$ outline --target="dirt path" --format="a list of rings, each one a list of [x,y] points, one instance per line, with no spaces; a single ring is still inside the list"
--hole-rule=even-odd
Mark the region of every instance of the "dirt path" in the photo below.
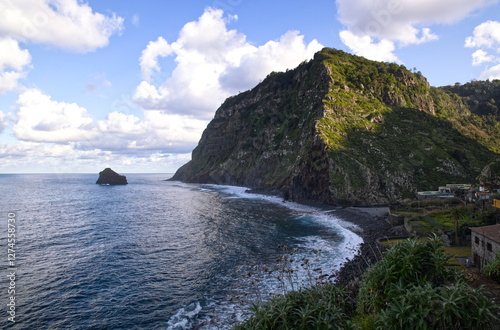
[[[500,283],[497,282],[490,279],[481,273],[475,268],[469,268],[464,270],[464,275],[466,280],[468,284],[475,288],[476,288],[482,285],[483,287],[483,294],[489,298],[493,300],[498,304],[500,304]]]

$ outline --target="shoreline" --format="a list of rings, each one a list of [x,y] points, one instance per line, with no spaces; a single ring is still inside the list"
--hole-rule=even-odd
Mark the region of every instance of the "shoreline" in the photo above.
[[[347,288],[357,285],[360,281],[363,274],[368,267],[380,260],[382,252],[377,244],[377,239],[386,236],[391,236],[390,231],[392,227],[386,220],[390,213],[390,208],[387,206],[334,206],[323,203],[319,201],[310,200],[294,201],[293,202],[321,209],[338,217],[344,221],[350,222],[362,230],[352,230],[364,240],[354,258],[346,261],[335,274],[334,283],[339,286],[343,286]],[[246,191],[250,193],[272,196],[283,197],[276,191],[259,188],[251,188]]]
[[[389,206],[332,206],[319,201],[310,200],[292,201],[287,201],[283,200],[283,203],[291,202],[320,209],[347,222],[352,223],[361,230],[352,230],[362,238],[363,242],[354,258],[346,261],[335,274],[334,283],[339,286],[343,286],[348,288],[357,285],[366,269],[373,264],[380,260],[381,252],[377,244],[377,239],[386,236],[390,236],[390,229],[393,227],[386,221],[390,211]],[[246,188],[245,193],[282,198],[281,194],[275,190],[259,188],[251,188],[239,186],[234,187]],[[223,186],[225,185],[214,184],[217,186]]]
[[[363,240],[358,253],[353,259],[346,261],[337,273],[334,282],[337,286],[343,286],[347,288],[355,286],[359,283],[363,274],[368,267],[380,260],[381,252],[377,244],[377,239],[385,236],[389,236],[391,225],[385,220],[390,212],[389,207],[349,207],[345,208],[332,210],[332,214],[337,216],[343,220],[353,223],[361,229],[357,234],[361,236]]]

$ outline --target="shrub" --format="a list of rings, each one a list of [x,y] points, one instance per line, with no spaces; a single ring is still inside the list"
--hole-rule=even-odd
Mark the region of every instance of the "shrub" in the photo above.
[[[462,280],[459,271],[448,262],[450,256],[444,251],[442,241],[435,236],[423,241],[412,239],[405,240],[388,250],[380,261],[369,269],[363,278],[358,296],[358,304],[357,309],[360,314],[376,314],[375,323],[378,329],[464,329],[479,328],[488,329],[493,328],[497,321],[498,306],[485,297],[480,290],[473,289]]]
[[[482,270],[484,274],[493,279],[500,282],[500,251],[498,251],[495,258],[484,266]]]
[[[387,306],[387,302],[391,301],[409,288],[416,285],[420,286],[429,283],[434,286],[438,286],[450,281],[456,281],[459,277],[459,272],[454,266],[450,265],[448,261],[450,257],[443,249],[443,243],[435,234],[433,237],[423,241],[418,241],[415,239],[407,239],[389,249],[381,260],[367,270],[361,283],[358,298],[358,312],[371,314],[376,313]]]
[[[262,304],[254,304],[250,312],[251,317],[244,322],[236,325],[234,329],[339,329],[337,328],[348,329],[353,328],[350,319],[354,310],[354,305],[345,288],[338,287],[330,283],[325,283],[312,286],[311,288],[288,292],[286,295],[280,295],[274,297],[266,303]]]
[[[478,290],[471,287],[461,280],[454,284],[435,288],[429,283],[422,286],[413,286],[401,294],[397,298],[390,302],[386,309],[382,310],[376,323],[378,328],[387,329],[494,329],[497,321],[495,314],[497,307]]]
[[[499,307],[483,295],[480,289],[474,289],[463,281],[458,270],[448,262],[450,256],[445,252],[442,241],[435,235],[425,240],[407,239],[395,245],[385,252],[382,259],[365,272],[357,297],[357,301],[351,298],[355,293],[325,282],[273,297],[268,302],[253,305],[249,318],[244,322],[236,325],[235,329],[424,329],[494,329],[498,324]],[[499,264],[490,266],[499,269],[500,252],[496,259]],[[288,264],[280,261],[284,270],[289,269]]]

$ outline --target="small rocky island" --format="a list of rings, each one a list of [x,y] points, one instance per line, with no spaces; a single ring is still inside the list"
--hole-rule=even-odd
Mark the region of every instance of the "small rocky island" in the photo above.
[[[104,170],[99,173],[99,177],[97,181],[96,180],[96,184],[107,185],[124,185],[128,184],[126,177],[127,176],[120,175],[114,171],[110,168],[105,168]]]

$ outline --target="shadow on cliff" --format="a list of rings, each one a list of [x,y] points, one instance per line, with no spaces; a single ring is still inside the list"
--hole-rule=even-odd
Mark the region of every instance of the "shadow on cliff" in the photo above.
[[[463,134],[448,121],[419,110],[407,108],[394,108],[383,113],[383,120],[372,130],[352,129],[345,132],[345,137],[337,148],[327,148],[329,163],[330,181],[329,190],[331,197],[330,203],[365,205],[388,204],[414,197],[417,190],[435,190],[441,185],[448,183],[475,183],[477,177],[486,164],[498,155],[488,149],[473,139]]]

